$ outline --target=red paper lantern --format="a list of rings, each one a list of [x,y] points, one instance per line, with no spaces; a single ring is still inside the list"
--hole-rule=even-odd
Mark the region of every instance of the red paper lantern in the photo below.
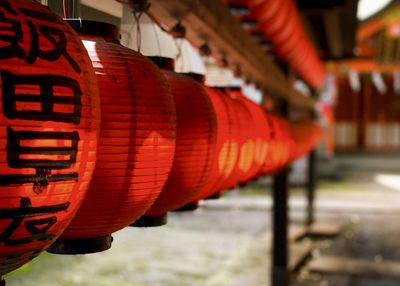
[[[268,21],[269,20],[278,14],[284,4],[285,4],[286,0],[264,0],[260,3],[255,5],[251,5],[252,11],[260,22]]]
[[[217,189],[220,191],[233,188],[237,183],[238,185],[240,179],[243,174],[238,166],[240,158],[241,149],[245,140],[245,136],[244,132],[245,127],[243,122],[238,118],[238,113],[243,113],[243,107],[236,101],[235,101],[229,96],[227,88],[218,88],[221,92],[222,98],[228,114],[229,128],[229,140],[227,140],[222,149],[219,156],[221,161],[225,159],[226,165],[225,171],[226,175],[226,179],[220,181]]]
[[[204,199],[216,199],[220,197],[220,191],[231,188],[237,184],[238,179],[234,172],[239,158],[240,146],[238,140],[237,130],[241,127],[238,120],[235,119],[236,115],[236,111],[232,103],[232,99],[225,93],[225,88],[210,88],[210,95],[214,94],[213,98],[214,98],[213,102],[218,101],[220,102],[215,104],[215,109],[218,116],[226,112],[227,127],[226,134],[222,139],[222,145],[218,152],[217,151],[218,167],[222,176],[209,191],[211,193],[207,198],[205,195]]]
[[[215,117],[210,100],[201,84],[186,75],[178,74],[173,71],[174,64],[172,59],[156,57],[151,58],[159,65],[169,84],[174,98],[177,115],[177,127],[176,150],[170,175],[160,195],[152,206],[146,213],[144,217],[134,225],[141,226],[152,226],[166,224],[166,212],[177,210],[193,200],[197,196],[205,182],[210,171],[215,147],[216,131]]]
[[[260,29],[273,44],[279,56],[285,61],[287,61],[294,71],[298,73],[302,78],[314,88],[319,89],[323,86],[324,82],[325,72],[322,64],[315,50],[312,46],[305,32],[296,6],[293,0],[265,0],[261,3],[256,5],[250,5],[251,0],[247,3],[251,9],[251,15],[257,19],[260,24]]]
[[[60,235],[70,222],[81,202],[88,188],[96,160],[96,153],[100,114],[97,83],[89,57],[77,34],[60,18],[45,7],[32,0],[2,0],[0,4],[0,20],[2,28],[0,32],[0,61],[1,67],[0,88],[1,92],[0,127],[0,228],[1,234],[0,257],[0,275],[16,269],[42,252]]]
[[[233,113],[232,120],[236,121],[237,128],[234,129],[236,141],[238,144],[238,158],[231,176],[230,183],[226,185],[226,188],[232,188],[237,184],[246,182],[254,159],[254,141],[253,139],[255,131],[250,113],[246,107],[240,99],[240,88],[225,88],[225,93],[229,98]]]
[[[224,182],[228,178],[232,171],[237,158],[237,148],[235,153],[232,147],[231,133],[233,132],[232,127],[232,122],[229,117],[229,112],[224,99],[225,95],[219,90],[209,87],[205,87],[207,94],[211,101],[216,117],[216,127],[217,131],[216,138],[215,150],[213,158],[212,167],[208,179],[194,201],[196,205],[198,200],[199,200],[208,198],[221,191],[221,182]]]
[[[271,138],[271,131],[266,118],[265,113],[261,106],[253,102],[242,95],[240,99],[246,106],[250,113],[252,117],[252,123],[255,129],[254,136],[254,157],[253,164],[251,170],[247,179],[249,180],[257,176],[261,170],[262,167],[265,163],[265,161],[269,147],[269,145]]]
[[[266,117],[269,125],[271,129],[271,139],[268,150],[266,158],[265,163],[261,172],[263,175],[272,173],[277,171],[282,168],[289,163],[291,157],[291,153],[295,148],[295,143],[290,129],[287,121],[275,115],[267,114]]]
[[[319,143],[321,139],[323,134],[321,126],[317,123],[313,122],[291,122],[289,125],[292,135],[296,144],[294,149],[291,153],[291,161],[295,160],[306,154],[312,150]]]
[[[245,120],[247,127],[247,135],[246,142],[241,153],[241,157],[239,161],[239,167],[241,167],[245,174],[241,182],[245,183],[249,181],[258,174],[264,162],[265,156],[266,156],[267,142],[269,140],[268,127],[263,110],[245,97],[240,89],[230,90],[230,95],[241,103],[246,110],[246,117],[242,120]]]
[[[93,63],[98,81],[100,93],[102,121],[99,142],[98,160],[88,194],[76,216],[61,237],[51,248],[52,253],[71,254],[97,252],[110,248],[112,240],[111,234],[130,224],[144,214],[158,197],[167,179],[172,163],[175,144],[175,113],[172,96],[165,79],[154,64],[147,58],[134,51],[119,45],[119,31],[113,26],[108,24],[88,21],[73,21],[68,21],[79,33]]]

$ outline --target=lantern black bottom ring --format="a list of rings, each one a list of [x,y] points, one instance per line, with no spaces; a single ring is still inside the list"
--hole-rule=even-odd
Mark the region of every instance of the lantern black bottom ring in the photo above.
[[[92,253],[101,252],[110,249],[113,241],[112,235],[106,235],[108,236],[101,237],[81,239],[60,239],[55,241],[49,248],[47,252],[54,254],[72,255],[81,254],[88,254]]]
[[[183,206],[182,207],[175,210],[173,211],[176,212],[184,212],[193,211],[197,209],[198,207],[198,202],[191,202],[193,203],[189,203]]]
[[[162,226],[167,224],[167,214],[162,214],[164,215],[154,216],[143,216],[141,217],[129,226],[136,227],[151,227]]]
[[[220,198],[221,198],[221,194],[222,193],[219,192],[215,193],[206,198],[203,199],[205,200],[216,200]]]

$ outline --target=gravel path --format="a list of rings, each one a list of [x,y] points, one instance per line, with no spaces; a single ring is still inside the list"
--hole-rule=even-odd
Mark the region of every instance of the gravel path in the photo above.
[[[270,261],[268,237],[270,229],[271,199],[266,191],[263,195],[260,191],[258,196],[230,196],[221,200],[209,203],[193,213],[174,213],[170,215],[169,223],[166,227],[147,229],[127,228],[115,234],[112,249],[103,253],[81,256],[60,256],[48,254],[41,255],[38,259],[6,277],[8,286],[142,286],[268,286]],[[378,184],[374,180],[373,162],[360,162],[369,169],[358,172],[354,168],[357,164],[354,159],[345,161],[347,167],[343,169],[351,175],[338,182],[325,181],[320,186],[317,205],[317,216],[320,221],[334,220],[343,222],[346,227],[344,232],[337,240],[320,243],[321,249],[316,254],[363,258],[375,261],[395,260],[400,261],[399,239],[400,235],[400,192]],[[318,276],[301,273],[292,286],[400,286],[400,280],[392,278],[369,279],[364,277],[328,276]],[[302,191],[295,191],[291,203],[291,216],[294,221],[301,221],[303,216],[304,202]],[[384,172],[395,174],[399,172],[393,158],[389,158],[389,167]],[[384,158],[378,162],[385,165]]]
[[[73,286],[77,285],[94,286],[198,286],[224,286],[243,285],[241,281],[247,277],[257,280],[246,285],[266,285],[262,280],[267,278],[266,270],[259,261],[267,262],[267,253],[260,252],[258,244],[266,227],[267,216],[265,212],[257,211],[242,211],[236,210],[199,210],[193,213],[171,214],[168,225],[164,227],[147,229],[127,228],[115,234],[113,246],[111,250],[99,254],[75,256],[60,256],[48,254],[43,255],[18,272],[6,278],[8,286],[30,286],[34,285],[49,286]],[[244,262],[248,263],[248,268],[242,268],[239,262]],[[255,270],[258,275],[252,275]],[[252,268],[256,263],[257,269]]]

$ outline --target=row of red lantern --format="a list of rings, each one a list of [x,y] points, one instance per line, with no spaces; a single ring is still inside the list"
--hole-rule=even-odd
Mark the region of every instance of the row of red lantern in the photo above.
[[[0,8],[7,20],[17,32],[23,32],[23,37],[0,48],[0,56],[2,63],[0,129],[0,190],[0,224],[2,235],[0,275],[16,269],[52,245],[50,251],[57,253],[89,253],[108,249],[111,245],[112,233],[136,221],[140,225],[157,225],[165,223],[165,214],[263,174],[275,171],[290,161],[294,142],[286,121],[264,113],[260,107],[246,99],[236,90],[219,90],[210,88],[188,76],[174,73],[171,59],[152,58],[159,68],[149,59],[120,45],[116,28],[111,25],[85,21],[69,21],[81,38],[59,18],[33,0],[16,0],[12,2],[3,1]],[[60,42],[55,41],[56,34]]]
[[[255,22],[259,24],[251,25],[248,32],[264,35],[263,41],[271,41],[277,54],[283,61],[288,63],[292,70],[311,86],[316,89],[322,89],[325,78],[325,69],[315,50],[306,34],[294,0],[226,0],[225,2],[231,5],[240,5],[248,8],[251,11],[249,15],[242,16],[241,21]]]

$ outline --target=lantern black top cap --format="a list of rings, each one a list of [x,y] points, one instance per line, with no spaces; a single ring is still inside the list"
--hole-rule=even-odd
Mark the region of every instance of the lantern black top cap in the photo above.
[[[241,91],[242,89],[242,87],[240,86],[231,85],[233,86],[228,86],[227,88],[232,91]]]
[[[205,81],[205,77],[204,75],[199,73],[190,72],[188,73],[182,73],[185,75],[201,83],[204,83]]]
[[[216,86],[218,87],[214,87],[216,88],[223,91],[227,90],[234,91],[240,91],[243,89],[239,86]]]
[[[160,68],[162,68],[168,70],[174,71],[175,63],[174,59],[172,58],[157,56],[149,56],[148,58]]]
[[[80,35],[89,35],[102,37],[111,39],[119,42],[120,38],[119,29],[115,25],[107,23],[97,21],[77,19],[63,19]]]

